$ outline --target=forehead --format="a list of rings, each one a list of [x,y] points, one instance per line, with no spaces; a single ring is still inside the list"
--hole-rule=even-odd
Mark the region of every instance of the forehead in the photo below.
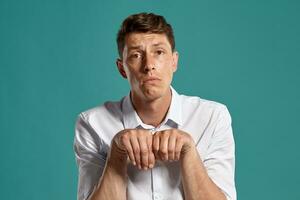
[[[165,34],[149,33],[129,33],[125,38],[125,48],[133,47],[138,46],[144,47],[147,46],[155,46],[159,45],[164,46],[171,48],[170,42],[168,40],[166,35]]]

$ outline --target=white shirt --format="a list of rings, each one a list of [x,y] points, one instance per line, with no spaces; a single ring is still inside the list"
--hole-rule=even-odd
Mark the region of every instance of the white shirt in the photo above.
[[[236,193],[234,180],[235,160],[235,150],[234,141],[231,124],[231,117],[225,105],[195,97],[180,95],[171,87],[172,93],[172,98],[170,107],[166,117],[159,127],[155,127],[143,123],[133,108],[129,95],[123,98],[118,102],[106,102],[105,104],[81,113],[78,118],[76,125],[74,144],[74,148],[79,171],[78,184],[78,200],[84,200],[88,198],[94,187],[98,182],[103,172],[108,152],[113,136],[123,129],[141,128],[154,130],[152,132],[173,128],[177,128],[191,134],[196,144],[197,149],[209,176],[214,182],[224,193],[229,200],[236,200]],[[128,173],[127,200],[180,200],[184,199],[179,162],[159,162],[155,163],[154,168],[146,171],[137,169],[134,165],[129,164],[127,173]]]

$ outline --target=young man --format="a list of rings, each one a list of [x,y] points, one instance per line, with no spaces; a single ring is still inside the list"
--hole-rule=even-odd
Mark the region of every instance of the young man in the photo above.
[[[190,200],[194,199],[209,200],[236,199],[234,176],[235,159],[234,150],[234,141],[232,132],[230,115],[226,107],[222,104],[195,97],[180,95],[171,86],[173,74],[177,70],[178,54],[175,50],[175,45],[172,27],[165,21],[164,17],[150,13],[140,13],[128,17],[123,23],[118,33],[117,41],[120,58],[115,62],[122,77],[128,79],[131,89],[129,95],[118,102],[107,102],[103,105],[81,113],[76,124],[76,131],[74,146],[79,172],[78,199],[105,200],[179,200],[183,199]]]

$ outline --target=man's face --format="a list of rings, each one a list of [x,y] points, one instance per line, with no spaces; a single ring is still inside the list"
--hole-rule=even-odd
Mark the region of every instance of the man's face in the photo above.
[[[123,59],[116,61],[121,75],[129,81],[133,95],[145,100],[154,100],[164,96],[168,91],[172,80],[173,74],[177,70],[178,52],[173,52],[170,44],[165,34],[143,33],[131,33],[125,37],[125,46],[123,52]]]

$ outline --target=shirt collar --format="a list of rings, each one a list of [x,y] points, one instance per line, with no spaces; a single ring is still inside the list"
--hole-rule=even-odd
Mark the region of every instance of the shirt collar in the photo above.
[[[123,100],[122,103],[123,121],[125,129],[134,128],[141,126],[145,128],[151,128],[152,126],[143,123],[142,121],[136,112],[132,104],[130,96],[130,92]],[[181,98],[180,96],[175,90],[172,86],[170,86],[172,94],[172,97],[170,106],[167,114],[165,119],[162,123],[161,125],[168,123],[174,123],[178,126],[182,125],[182,111]]]

